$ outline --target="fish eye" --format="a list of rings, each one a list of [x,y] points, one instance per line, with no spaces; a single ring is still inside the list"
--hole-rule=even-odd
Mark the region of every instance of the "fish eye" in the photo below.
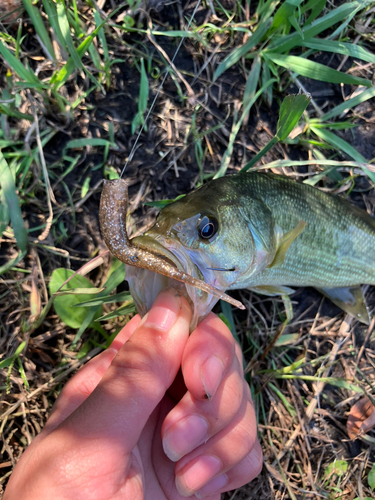
[[[218,223],[216,219],[212,217],[207,216],[203,216],[203,217],[199,219],[197,228],[198,230],[199,237],[205,240],[211,239],[217,232],[218,230]]]

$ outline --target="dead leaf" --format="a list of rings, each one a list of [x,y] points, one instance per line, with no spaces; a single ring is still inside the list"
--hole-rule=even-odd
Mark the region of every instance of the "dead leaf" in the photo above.
[[[0,0],[0,13],[1,23],[5,22],[6,24],[13,23],[22,15],[24,9],[23,8],[21,0]]]
[[[31,279],[31,284],[30,305],[31,317],[30,321],[33,321],[39,317],[42,310],[41,297],[40,292],[38,288],[38,271],[34,263],[32,268]]]
[[[375,427],[375,408],[370,399],[366,396],[359,400],[350,410],[348,419],[347,424],[347,430],[348,434],[351,439],[355,439],[359,436],[365,434]]]

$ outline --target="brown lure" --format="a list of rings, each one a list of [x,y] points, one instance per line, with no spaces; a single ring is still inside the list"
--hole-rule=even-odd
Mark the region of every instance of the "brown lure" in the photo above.
[[[129,239],[126,229],[126,221],[128,198],[128,183],[122,179],[110,181],[104,181],[104,185],[101,196],[99,212],[99,218],[102,235],[107,246],[112,254],[121,261],[129,265],[149,270],[163,275],[198,288],[241,309],[245,309],[245,307],[241,302],[236,300],[203,281],[193,277],[177,268],[175,264],[170,261],[165,257],[151,251],[140,245],[134,245]]]

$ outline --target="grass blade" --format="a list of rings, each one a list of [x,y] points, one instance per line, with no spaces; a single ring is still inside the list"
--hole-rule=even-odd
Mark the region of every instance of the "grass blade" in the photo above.
[[[265,61],[263,61],[262,64],[262,68],[261,81],[264,86],[271,78],[271,73],[270,66],[272,66]],[[264,94],[264,98],[266,101],[269,107],[273,106],[272,105],[273,99],[273,88],[272,86],[268,86]]]
[[[4,230],[5,230],[9,223],[10,219],[9,207],[4,195],[4,194],[3,190],[0,195],[0,237],[1,239]]]
[[[55,4],[52,0],[43,0],[43,5],[52,29],[54,34],[55,34],[61,47],[65,51],[67,50],[64,38],[62,33],[60,27],[58,20],[58,17]]]
[[[328,67],[322,64],[305,59],[302,57],[278,54],[266,51],[262,53],[266,60],[268,59],[278,65],[297,73],[298,74],[315,80],[333,83],[342,83],[352,85],[362,85],[368,87],[373,86],[370,80],[365,79],[346,74]]]
[[[236,330],[235,323],[234,321],[232,308],[230,304],[221,300],[220,303],[221,308],[223,317],[220,319],[224,319],[233,336],[238,343],[240,345],[242,344],[241,343],[240,339]]]
[[[256,30],[249,39],[244,45],[239,47],[229,54],[219,65],[214,74],[213,78],[213,82],[215,82],[219,76],[229,69],[232,66],[236,63],[244,56],[254,47],[260,42],[266,33],[270,25],[269,21],[265,22],[261,22]]]
[[[257,16],[264,21],[267,21],[273,14],[276,8],[280,2],[279,0],[268,0],[264,3],[262,2],[258,2],[256,13]]]
[[[335,149],[341,150],[356,161],[362,163],[366,163],[367,161],[355,148],[346,142],[346,141],[335,134],[324,128],[316,127],[311,124],[311,130],[319,137],[325,141],[329,144]],[[375,173],[369,170],[365,166],[361,166],[362,169],[366,175],[370,178],[373,183],[375,183]]]
[[[56,6],[58,18],[58,22],[67,47],[69,53],[73,60],[74,64],[76,68],[84,72],[93,82],[96,86],[100,87],[99,83],[91,73],[86,69],[81,60],[83,53],[81,56],[78,52],[74,44],[70,29],[70,25],[66,13],[66,9],[65,5],[64,0],[59,0]],[[88,49],[90,50],[92,44],[89,44]]]
[[[214,179],[224,176],[228,168],[233,151],[234,143],[240,129],[245,118],[248,114],[251,108],[254,103],[263,93],[266,87],[274,83],[277,80],[273,79],[267,82],[253,97],[247,104],[243,111],[241,116],[237,123],[233,124],[229,139],[227,148],[222,158],[221,164],[220,168],[216,174],[215,173]]]
[[[7,358],[2,360],[0,363],[0,369],[2,369],[8,367],[15,358],[22,352],[26,345],[26,341],[23,341],[18,347],[13,355]]]
[[[11,223],[18,246],[23,253],[26,252],[28,241],[27,233],[22,216],[20,205],[12,175],[8,165],[1,151],[0,152],[0,180],[3,191],[9,210]]]
[[[242,173],[247,171],[278,142],[285,139],[289,134],[297,123],[310,101],[310,98],[302,94],[300,95],[291,95],[284,98],[282,105],[281,104],[276,136],[271,139],[262,149],[262,150],[255,155],[241,170]]]
[[[23,0],[23,4],[29,16],[40,39],[42,48],[44,49],[50,59],[54,61],[56,60],[56,56],[54,51],[53,46],[48,33],[46,29],[39,11],[37,7],[33,6],[31,0]]]
[[[122,292],[117,294],[99,298],[94,298],[77,304],[73,307],[85,307],[98,306],[104,304],[104,303],[123,302],[132,300],[132,298],[129,292]]]
[[[149,91],[149,87],[148,80],[143,58],[141,58],[141,73],[140,88],[138,106],[138,111],[134,118],[132,122],[132,134],[134,134],[138,127],[143,125],[144,121],[144,114],[147,110],[147,106]],[[145,123],[144,128],[147,132],[147,127]]]
[[[43,85],[35,75],[30,69],[26,68],[11,52],[0,40],[0,53],[8,64],[10,69],[14,71],[19,77],[27,82],[38,84],[44,87]]]
[[[105,290],[98,294],[96,298],[99,299],[106,296],[110,294],[112,290],[118,286],[124,280],[125,276],[125,266],[120,262],[116,262],[117,267],[114,271],[109,277],[104,286],[106,287]],[[82,335],[85,330],[90,324],[93,320],[98,309],[96,306],[89,307],[83,322],[78,331],[74,339],[72,344],[72,348],[74,347]]]
[[[96,322],[103,321],[107,321],[111,319],[118,318],[116,317],[127,315],[136,312],[135,306],[133,301],[129,301],[129,302],[125,304],[117,309],[100,317],[95,320]]]
[[[14,267],[25,257],[26,253],[26,251],[22,252],[21,252],[14,258],[5,263],[4,265],[0,266],[0,275],[1,275],[6,272],[13,267]]]
[[[261,60],[258,55],[254,60],[246,82],[243,100],[243,107],[245,108],[249,102],[253,99],[255,94],[259,79],[261,67]]]
[[[149,94],[149,85],[146,71],[145,69],[144,60],[145,59],[141,58],[141,79],[140,83],[139,108],[139,112],[143,114],[147,109],[148,98]]]
[[[338,168],[350,168],[355,167],[362,168],[363,166],[370,169],[375,169],[375,166],[368,163],[357,162],[353,161],[340,161],[329,159],[315,159],[311,160],[300,160],[296,161],[292,160],[278,160],[271,162],[266,165],[260,166],[253,169],[255,171],[260,171],[265,169],[276,168],[281,168],[290,166],[292,167],[321,165],[319,166],[326,167],[333,166],[337,169]],[[315,174],[314,177],[319,175],[321,174]]]
[[[9,106],[2,104],[0,104],[0,114],[2,114],[15,118],[19,120],[25,119],[32,122],[34,119],[32,116],[24,113],[22,113],[16,109],[12,108]]]
[[[333,53],[345,55],[375,64],[375,55],[364,49],[364,48],[357,45],[341,42],[329,40],[313,38],[307,41],[301,42],[301,45],[312,49],[320,51],[333,52]]]
[[[338,116],[346,110],[350,109],[369,99],[375,97],[375,86],[365,90],[360,94],[344,102],[337,106],[327,113],[321,117],[321,121],[326,121],[331,119],[334,117]]]
[[[72,56],[70,57],[66,64],[57,72],[53,76],[50,83],[54,85],[54,90],[59,90],[65,83],[73,72],[76,66]],[[88,49],[100,30],[106,23],[109,18],[116,14],[121,6],[112,11],[106,20],[101,23],[85,40],[83,40],[76,50],[79,57],[81,59]]]
[[[92,287],[94,288],[74,288],[66,290],[62,290],[55,292],[54,296],[60,296],[74,294],[72,295],[77,294],[88,295],[97,294],[101,293],[104,289],[103,287],[99,288],[98,288]]]
[[[276,12],[274,16],[273,21],[272,28],[276,29],[286,24],[288,20],[294,13],[303,0],[286,0],[279,8]]]
[[[176,38],[176,37],[191,38],[195,38],[201,40],[201,38],[198,33],[197,33],[193,31],[173,30],[169,30],[171,31],[151,31],[152,35],[161,36],[171,37]],[[145,30],[136,30],[138,31],[142,31],[146,33],[148,32]]]
[[[104,72],[105,70],[107,88],[109,88],[110,84],[110,65],[111,63],[105,33],[103,28],[100,28],[98,35],[103,52],[104,62]],[[94,17],[97,28],[101,23],[101,19],[100,15],[98,11],[94,11]]]
[[[104,58],[105,62],[109,61],[109,53],[105,35],[103,28],[100,28],[98,35],[99,38],[102,46]],[[101,19],[100,15],[98,11],[94,11],[94,17],[97,28],[101,23]]]
[[[100,138],[85,138],[81,139],[78,139],[69,141],[66,145],[64,149],[64,150],[69,149],[77,148],[81,148],[89,146],[93,147],[104,146],[115,146],[111,142],[106,139]]]
[[[309,0],[301,9],[301,13],[303,14],[311,9],[311,12],[305,24],[305,26],[309,25],[310,24],[320,15],[324,8],[327,2],[327,0]]]
[[[269,49],[279,53],[288,52],[293,48],[301,44],[303,40],[307,40],[319,34],[345,19],[349,16],[353,16],[359,10],[365,7],[367,3],[354,2],[344,3],[338,8],[333,10],[315,21],[310,25],[303,29],[303,37],[298,33],[296,33],[276,39],[269,45]]]
[[[277,130],[276,135],[279,141],[285,140],[289,135],[298,122],[309,103],[312,98],[303,94],[299,94],[297,95],[290,95],[285,97],[281,105],[279,115],[279,119],[277,125]]]
[[[241,170],[241,172],[245,172],[247,171],[265,155],[278,141],[277,137],[273,137],[262,149],[262,150],[257,153]]]

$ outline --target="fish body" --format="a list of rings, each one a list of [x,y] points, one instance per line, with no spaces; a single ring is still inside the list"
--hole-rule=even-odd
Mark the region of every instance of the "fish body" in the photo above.
[[[229,289],[271,285],[326,287],[344,287],[362,284],[375,284],[375,221],[368,214],[341,198],[331,195],[305,184],[299,183],[278,175],[258,173],[236,175],[219,179],[194,192],[185,203],[195,207],[195,197],[210,199],[216,211],[223,234],[220,244],[230,256],[226,263],[226,267],[235,267],[240,263],[241,269],[248,268],[233,284],[229,285]],[[282,263],[278,265],[271,265],[277,243],[277,234],[291,232],[301,220],[306,223],[305,227],[291,244]],[[231,216],[220,208],[229,199],[237,208],[237,216]],[[242,218],[241,228],[236,228],[233,218]],[[254,266],[257,257],[266,265]],[[170,205],[168,210],[172,211],[177,208]],[[223,222],[227,215],[229,221]],[[160,214],[162,219],[167,214]],[[239,239],[241,243],[234,242]],[[204,211],[204,206],[199,210]]]
[[[368,214],[341,198],[279,175],[260,173],[241,173],[211,181],[161,210],[153,227],[143,236],[131,240],[134,245],[147,245],[146,240],[155,241],[176,258],[186,272],[222,291],[247,288],[271,295],[293,292],[289,287],[311,286],[319,289],[341,307],[350,311],[365,322],[369,320],[364,305],[358,309],[358,302],[363,302],[361,293],[357,287],[361,284],[375,284],[375,221]],[[151,275],[149,271],[127,267],[130,289],[140,310],[147,310],[162,287],[173,284],[169,278]],[[198,322],[210,311],[217,299],[202,290],[186,285],[187,295],[195,309],[194,322]]]

